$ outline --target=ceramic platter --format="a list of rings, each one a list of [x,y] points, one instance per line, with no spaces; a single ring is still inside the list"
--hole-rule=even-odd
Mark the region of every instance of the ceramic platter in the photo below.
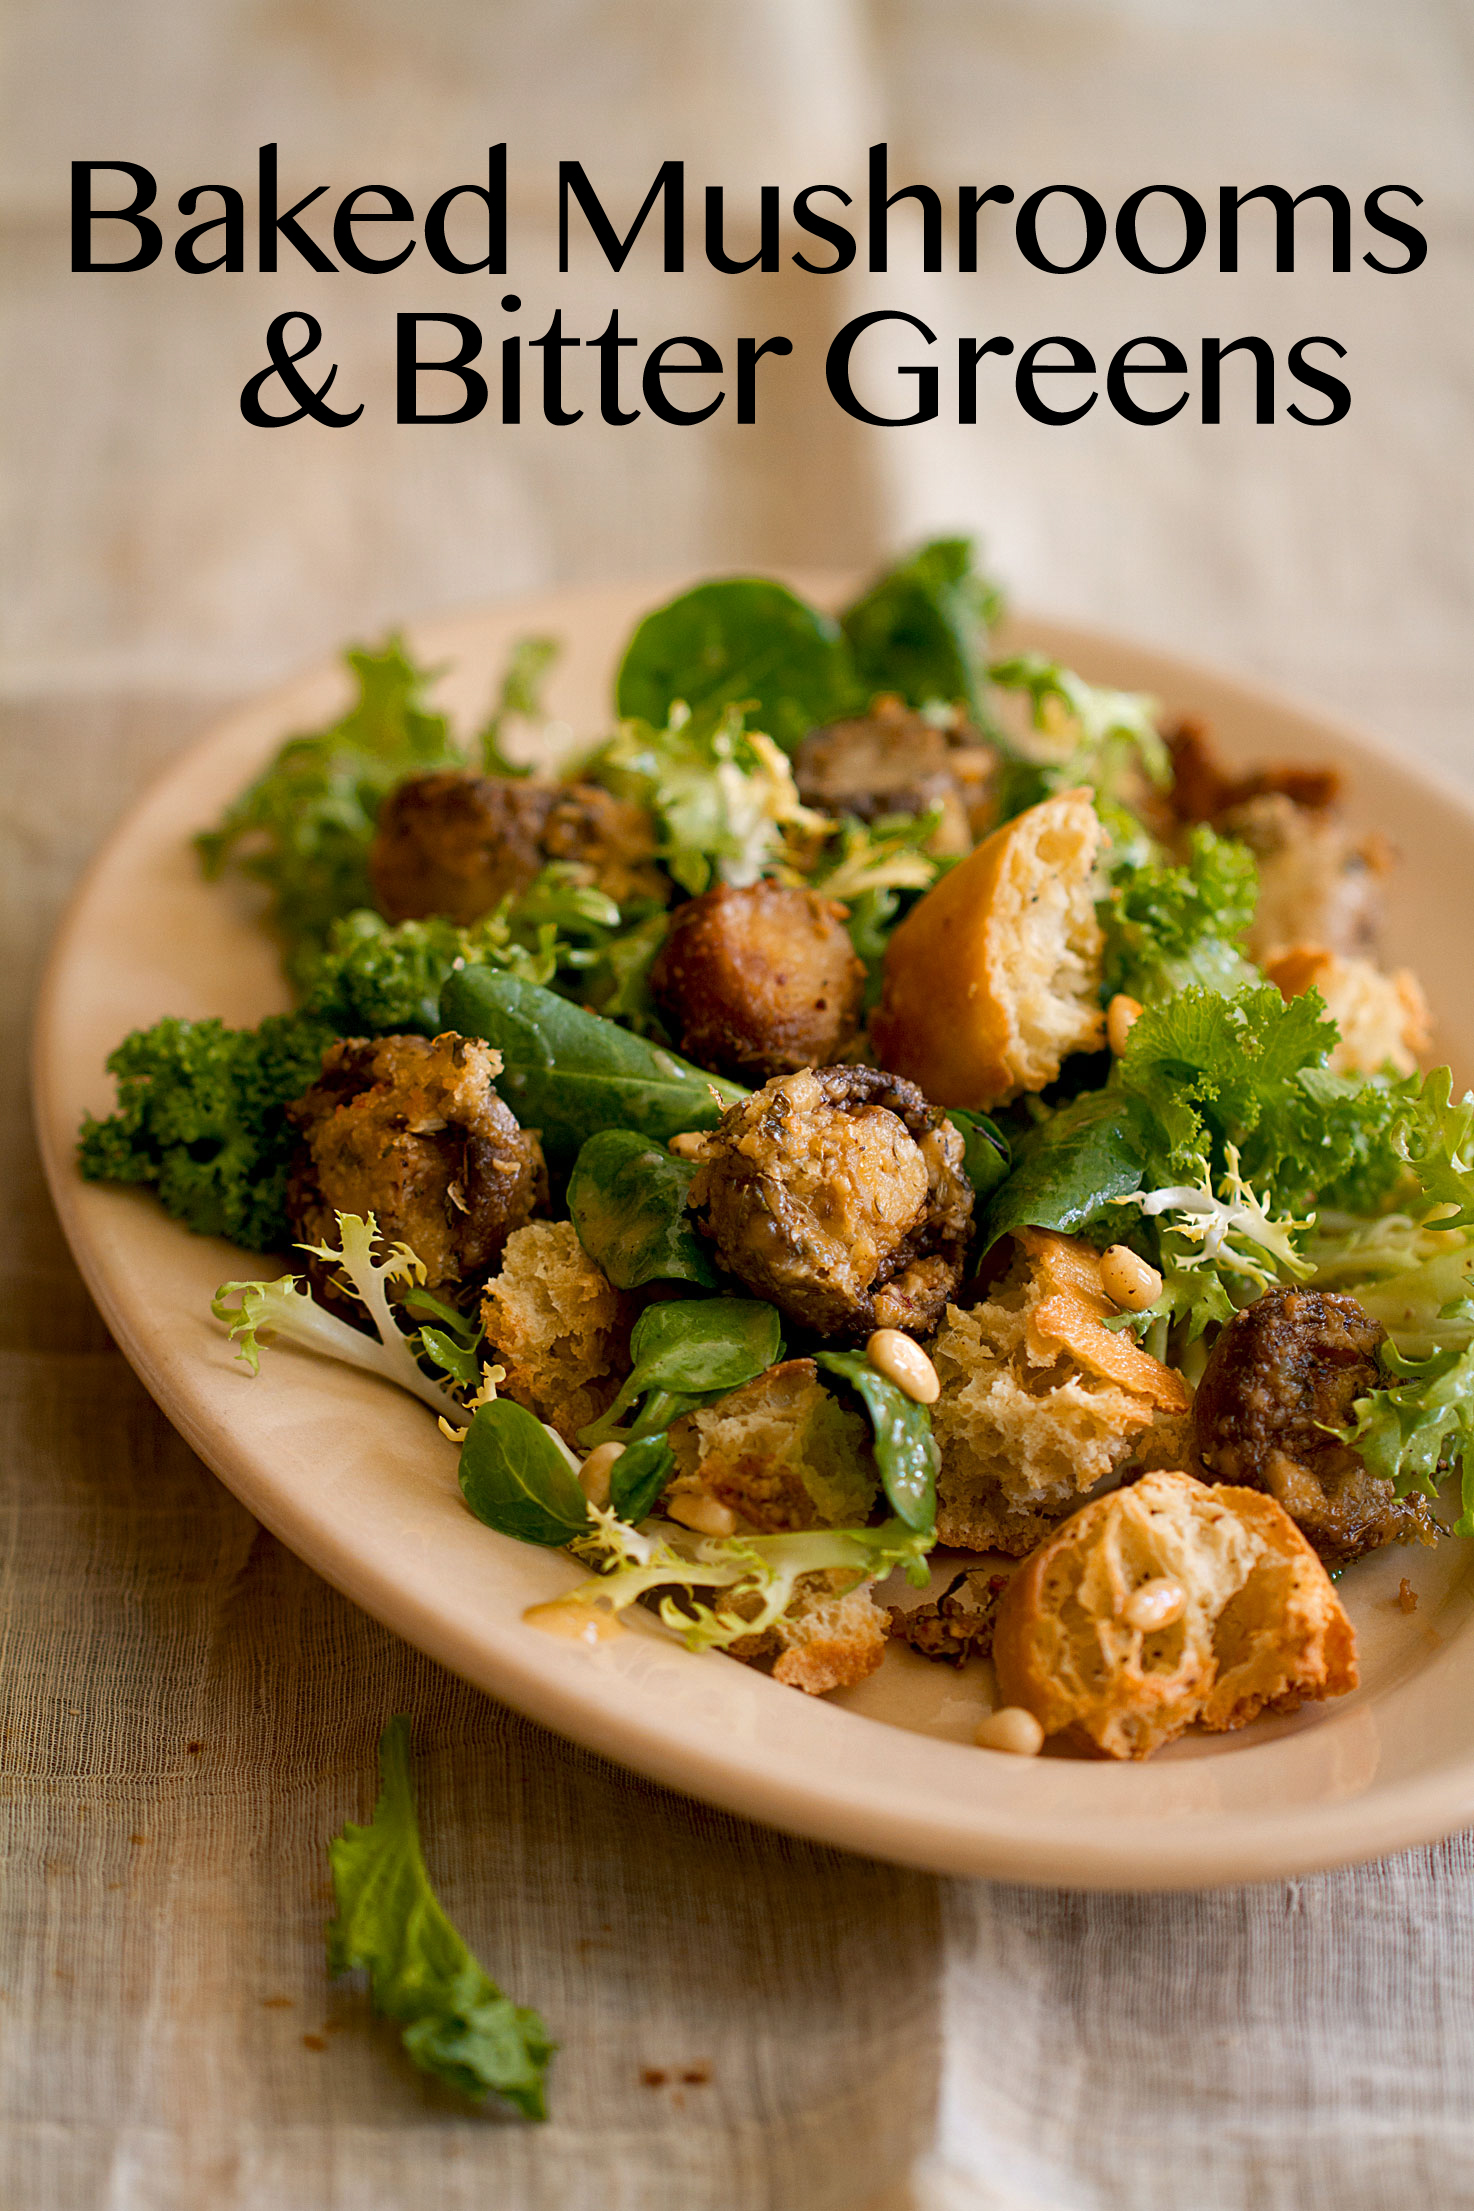
[[[254,1515],[339,1589],[433,1657],[535,1720],[671,1787],[807,1837],[949,1873],[1098,1887],[1188,1887],[1292,1875],[1434,1838],[1474,1820],[1474,1596],[1469,1544],[1394,1551],[1354,1565],[1341,1586],[1360,1638],[1363,1687],[1338,1703],[1223,1737],[1188,1738],[1143,1766],[979,1752],[970,1737],[993,1692],[988,1668],[941,1668],[896,1645],[872,1681],[828,1700],[808,1699],[719,1654],[690,1655],[642,1613],[624,1636],[590,1651],[525,1626],[522,1612],[581,1578],[574,1563],[499,1536],[470,1519],[457,1493],[455,1455],[424,1408],[382,1383],[289,1348],[269,1352],[254,1382],[236,1362],[208,1307],[217,1283],[272,1267],[181,1229],[144,1193],[81,1184],[72,1161],[81,1113],[110,1106],[104,1056],[127,1031],[167,1013],[250,1024],[288,1001],[247,889],[203,883],[188,844],[289,731],[317,726],[342,709],[346,679],[328,666],[233,714],[177,762],[116,831],[87,876],[56,943],[39,1010],[36,1046],[37,1115],[52,1189],[71,1248],[120,1347],[180,1432]],[[1404,857],[1391,894],[1387,958],[1416,966],[1438,1016],[1437,1050],[1464,1080],[1474,1064],[1474,1001],[1466,983],[1474,926],[1474,804],[1337,723],[1208,669],[1106,635],[1020,618],[1007,642],[1054,653],[1093,679],[1154,694],[1169,709],[1205,716],[1231,760],[1336,761],[1348,774],[1353,820],[1387,834]],[[465,728],[482,714],[511,639],[533,630],[561,635],[567,647],[550,695],[554,712],[584,736],[604,726],[615,656],[635,617],[668,593],[655,586],[566,593],[423,624],[410,639],[420,659],[446,668],[438,697]],[[795,578],[816,597],[837,595],[837,579]],[[1395,1601],[1404,1574],[1420,1596],[1411,1614]]]

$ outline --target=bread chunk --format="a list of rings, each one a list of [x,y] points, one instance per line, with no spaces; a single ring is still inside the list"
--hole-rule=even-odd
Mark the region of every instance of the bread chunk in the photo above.
[[[671,1023],[678,1049],[700,1066],[749,1082],[845,1059],[859,1040],[865,971],[849,940],[842,906],[810,890],[762,881],[741,888],[720,884],[679,906],[649,978],[654,996]]]
[[[785,1361],[714,1403],[683,1416],[669,1431],[678,1469],[665,1501],[697,1495],[726,1505],[751,1527],[764,1533],[865,1524],[880,1485],[866,1422],[821,1384],[811,1358]]]
[[[795,1598],[782,1618],[762,1634],[730,1646],[732,1654],[750,1663],[772,1659],[772,1678],[816,1696],[857,1684],[878,1669],[884,1658],[887,1638],[887,1614],[873,1602],[869,1581],[854,1587],[852,1576],[840,1571],[803,1576],[797,1584]]]
[[[1295,944],[1266,959],[1265,972],[1288,1001],[1313,987],[1318,990],[1341,1035],[1328,1063],[1331,1072],[1373,1074],[1390,1067],[1399,1077],[1413,1074],[1430,1040],[1430,1017],[1426,999],[1412,970],[1404,968],[1387,975],[1368,960],[1338,954],[1321,945]]]
[[[1281,791],[1272,790],[1228,810],[1214,825],[1222,834],[1243,840],[1255,854],[1259,875],[1259,895],[1247,942],[1248,956],[1262,964],[1284,946],[1314,942],[1342,954],[1363,955],[1374,947],[1381,916],[1381,884],[1391,865],[1392,854],[1384,838],[1350,832],[1333,809],[1309,809]]]
[[[1070,1053],[1101,1048],[1105,1033],[1100,1005],[1102,942],[1091,882],[1102,831],[1088,790],[1078,789],[1043,801],[993,833],[922,898],[895,930],[886,954],[882,1000],[872,1021],[873,1042],[883,1065],[915,1082],[939,1105],[986,1108],[1047,1085]]]
[[[488,1285],[482,1307],[482,1324],[495,1359],[507,1369],[501,1392],[552,1425],[571,1445],[581,1430],[607,1409],[629,1369],[628,1339],[635,1308],[585,1252],[571,1222],[538,1221],[508,1237],[502,1268]]]
[[[1160,1471],[1080,1509],[1015,1574],[999,1606],[994,1645],[1000,1700],[1032,1711],[1048,1736],[1067,1732],[1110,1757],[1142,1759],[1196,1723],[1213,1732],[1237,1729],[1264,1710],[1284,1711],[1353,1689],[1358,1680],[1354,1632],[1323,1566],[1281,1506],[1254,1490],[1206,1486],[1184,1472]]]
[[[1008,1274],[985,1302],[968,1311],[951,1305],[930,1350],[943,1387],[931,1418],[941,1457],[937,1533],[944,1544],[1023,1555],[1096,1485],[1162,1448],[1161,1426],[1170,1426],[1180,1446],[1191,1397],[1181,1376],[1146,1354],[1130,1337],[1100,1325],[1116,1311],[1099,1287],[1099,1254],[1081,1241],[1034,1228],[1017,1232],[1018,1255]]]

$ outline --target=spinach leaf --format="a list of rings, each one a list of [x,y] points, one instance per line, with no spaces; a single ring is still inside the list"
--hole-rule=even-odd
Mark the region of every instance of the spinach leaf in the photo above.
[[[750,707],[749,721],[791,752],[810,729],[857,707],[858,695],[849,651],[837,624],[778,583],[767,579],[741,578],[706,583],[657,609],[641,622],[628,646],[616,682],[618,714],[664,728],[674,702],[684,700],[698,725],[713,724],[730,705]]]
[[[1010,1145],[1004,1134],[988,1116],[975,1109],[948,1108],[947,1117],[960,1132],[964,1141],[964,1168],[977,1196],[985,1197],[1008,1177],[1011,1161]]]
[[[627,1446],[613,1466],[610,1481],[610,1504],[620,1519],[635,1524],[649,1515],[670,1479],[675,1467],[674,1454],[665,1434],[646,1436]]]
[[[539,1419],[512,1400],[499,1398],[476,1409],[461,1449],[459,1476],[461,1491],[471,1512],[487,1526],[521,1541],[552,1547],[562,1546],[590,1529],[590,1517],[586,1499],[563,1448]]]
[[[1118,1088],[1108,1087],[1074,1099],[1021,1141],[1017,1166],[993,1194],[982,1221],[980,1250],[987,1251],[1005,1232],[1030,1224],[1074,1234],[1086,1230],[1111,1200],[1131,1194],[1142,1186],[1150,1139],[1143,1106]]]
[[[548,1162],[556,1171],[571,1166],[588,1137],[610,1127],[629,1129],[658,1144],[681,1131],[712,1128],[727,1105],[748,1094],[741,1086],[708,1075],[671,1052],[571,1003],[548,989],[488,968],[466,968],[451,975],[441,1000],[444,1027],[489,1042],[500,1050],[505,1064],[496,1087],[524,1126],[539,1130]]]
[[[410,1722],[398,1714],[385,1727],[379,1746],[381,1788],[369,1826],[347,1823],[328,1846],[336,1915],[327,1928],[328,1971],[333,1977],[358,1967],[368,1968],[374,2010],[400,2024],[405,2051],[417,2066],[476,2101],[494,2090],[530,2120],[546,2119],[545,2075],[556,2046],[537,2011],[515,2005],[487,1975],[441,1906],[423,1859],[410,1770]]]
[[[584,1249],[618,1288],[630,1289],[655,1280],[686,1280],[711,1289],[719,1281],[687,1213],[687,1193],[697,1168],[632,1130],[610,1128],[590,1138],[580,1150],[568,1187],[568,1209]]]
[[[913,1399],[873,1366],[864,1352],[816,1353],[816,1364],[848,1383],[861,1396],[872,1423],[876,1460],[887,1497],[898,1517],[912,1530],[928,1532],[935,1526],[936,1482],[940,1459],[927,1407]]]
[[[605,1415],[580,1432],[579,1441],[589,1446],[613,1438],[632,1442],[664,1431],[684,1410],[755,1378],[782,1356],[781,1323],[776,1309],[763,1301],[729,1298],[664,1302],[645,1309],[631,1334],[632,1371]],[[646,1403],[628,1430],[620,1429],[619,1420],[642,1396]]]
[[[970,539],[935,540],[879,579],[840,617],[866,699],[879,692],[899,693],[914,708],[933,701],[964,702],[975,719],[984,719],[988,625],[996,619],[1002,605],[997,588],[975,569]]]

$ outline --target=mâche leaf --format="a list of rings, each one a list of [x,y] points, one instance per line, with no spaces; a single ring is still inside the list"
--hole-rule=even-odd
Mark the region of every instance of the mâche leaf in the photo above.
[[[685,1280],[710,1289],[719,1279],[687,1211],[687,1195],[696,1166],[631,1130],[610,1128],[590,1138],[580,1151],[568,1184],[568,1209],[583,1246],[617,1288],[630,1289],[658,1280]]]
[[[442,1001],[442,1025],[462,1035],[482,1038],[501,1050],[504,1065],[496,1086],[523,1126],[539,1129],[546,1157],[555,1169],[570,1167],[588,1137],[610,1127],[632,1130],[658,1144],[683,1131],[713,1128],[727,1105],[747,1094],[741,1086],[707,1075],[673,1053],[575,1005],[551,991],[481,966],[458,971],[449,978]]]
[[[579,1433],[579,1442],[590,1446],[614,1437],[629,1442],[664,1431],[680,1413],[710,1397],[730,1391],[755,1378],[782,1356],[781,1320],[775,1308],[763,1301],[735,1298],[669,1301],[647,1307],[635,1325],[629,1341],[633,1368],[605,1415]],[[647,1401],[627,1432],[617,1423],[642,1396]]]
[[[410,1722],[402,1714],[390,1720],[379,1743],[380,1793],[368,1826],[349,1824],[327,1845],[337,1914],[327,1928],[328,1969],[334,1977],[358,1967],[367,1967],[374,2009],[399,2023],[406,2052],[417,2066],[475,2101],[494,2091],[530,2119],[546,2118],[545,2075],[556,2046],[538,2012],[513,2004],[482,1969],[436,1897],[422,1855],[410,1768]]]
[[[615,1462],[610,1475],[610,1506],[619,1518],[635,1524],[648,1516],[673,1475],[675,1468],[674,1453],[665,1434],[646,1436],[628,1445]]]
[[[459,1479],[463,1497],[474,1516],[498,1532],[525,1542],[551,1547],[563,1546],[588,1530],[589,1506],[574,1470],[572,1455],[550,1429],[522,1406],[509,1399],[498,1398],[476,1409],[461,1447]]]
[[[875,1455],[885,1492],[896,1515],[909,1528],[927,1533],[936,1525],[936,1479],[941,1463],[927,1407],[909,1396],[873,1365],[863,1351],[815,1353],[816,1364],[849,1384],[863,1400],[873,1428]]]
[[[984,1198],[1008,1178],[1011,1162],[1011,1150],[1008,1140],[989,1116],[975,1109],[949,1108],[947,1116],[963,1137],[965,1170],[977,1196]]]
[[[859,703],[850,652],[836,623],[777,582],[757,577],[705,583],[654,611],[641,622],[627,648],[616,682],[618,714],[664,728],[676,701],[684,701],[699,725],[715,724],[729,706],[748,708],[748,721],[791,752],[812,727],[837,719]]]

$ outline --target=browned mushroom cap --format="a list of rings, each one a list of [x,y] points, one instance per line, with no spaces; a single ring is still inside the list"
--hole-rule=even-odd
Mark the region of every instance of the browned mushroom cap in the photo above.
[[[911,1084],[872,1068],[837,1066],[779,1077],[728,1110],[706,1144],[688,1199],[728,1270],[795,1321],[825,1336],[860,1337],[883,1325],[923,1334],[934,1326],[961,1276],[973,1205],[959,1133]]]
[[[374,1213],[384,1238],[408,1244],[426,1267],[428,1289],[448,1295],[486,1275],[510,1235],[547,1196],[546,1169],[537,1135],[523,1130],[492,1087],[499,1057],[482,1042],[447,1033],[431,1041],[412,1036],[341,1040],[326,1050],[320,1081],[286,1110],[302,1137],[289,1182],[286,1208],[297,1239],[337,1245],[335,1212]],[[319,1265],[314,1287],[327,1276]]]
[[[522,891],[549,860],[571,861],[588,868],[590,880],[618,902],[648,896],[665,899],[670,886],[654,860],[654,826],[645,810],[590,784],[561,785],[534,779],[483,776],[447,769],[398,784],[382,803],[368,867],[379,907],[392,922],[443,914],[465,925],[489,913],[505,897]]]
[[[931,846],[941,854],[964,854],[987,826],[996,756],[970,728],[944,728],[892,698],[877,699],[869,715],[819,728],[804,739],[795,758],[795,778],[803,802],[830,814],[853,816],[868,823],[886,815],[918,815],[940,805],[943,818]]]
[[[678,907],[650,977],[654,995],[673,1027],[678,1048],[699,1065],[748,1081],[830,1062],[855,1045],[860,1023],[866,974],[844,927],[844,908],[808,890],[763,881],[741,889],[721,884]]]
[[[1386,1330],[1346,1294],[1277,1287],[1227,1322],[1210,1356],[1193,1405],[1193,1443],[1210,1480],[1262,1489],[1283,1505],[1328,1566],[1339,1566],[1386,1543],[1432,1533],[1432,1524],[1422,1498],[1397,1498],[1391,1483],[1370,1473],[1360,1456],[1333,1433],[1354,1424],[1353,1402],[1386,1384],[1375,1357]]]

